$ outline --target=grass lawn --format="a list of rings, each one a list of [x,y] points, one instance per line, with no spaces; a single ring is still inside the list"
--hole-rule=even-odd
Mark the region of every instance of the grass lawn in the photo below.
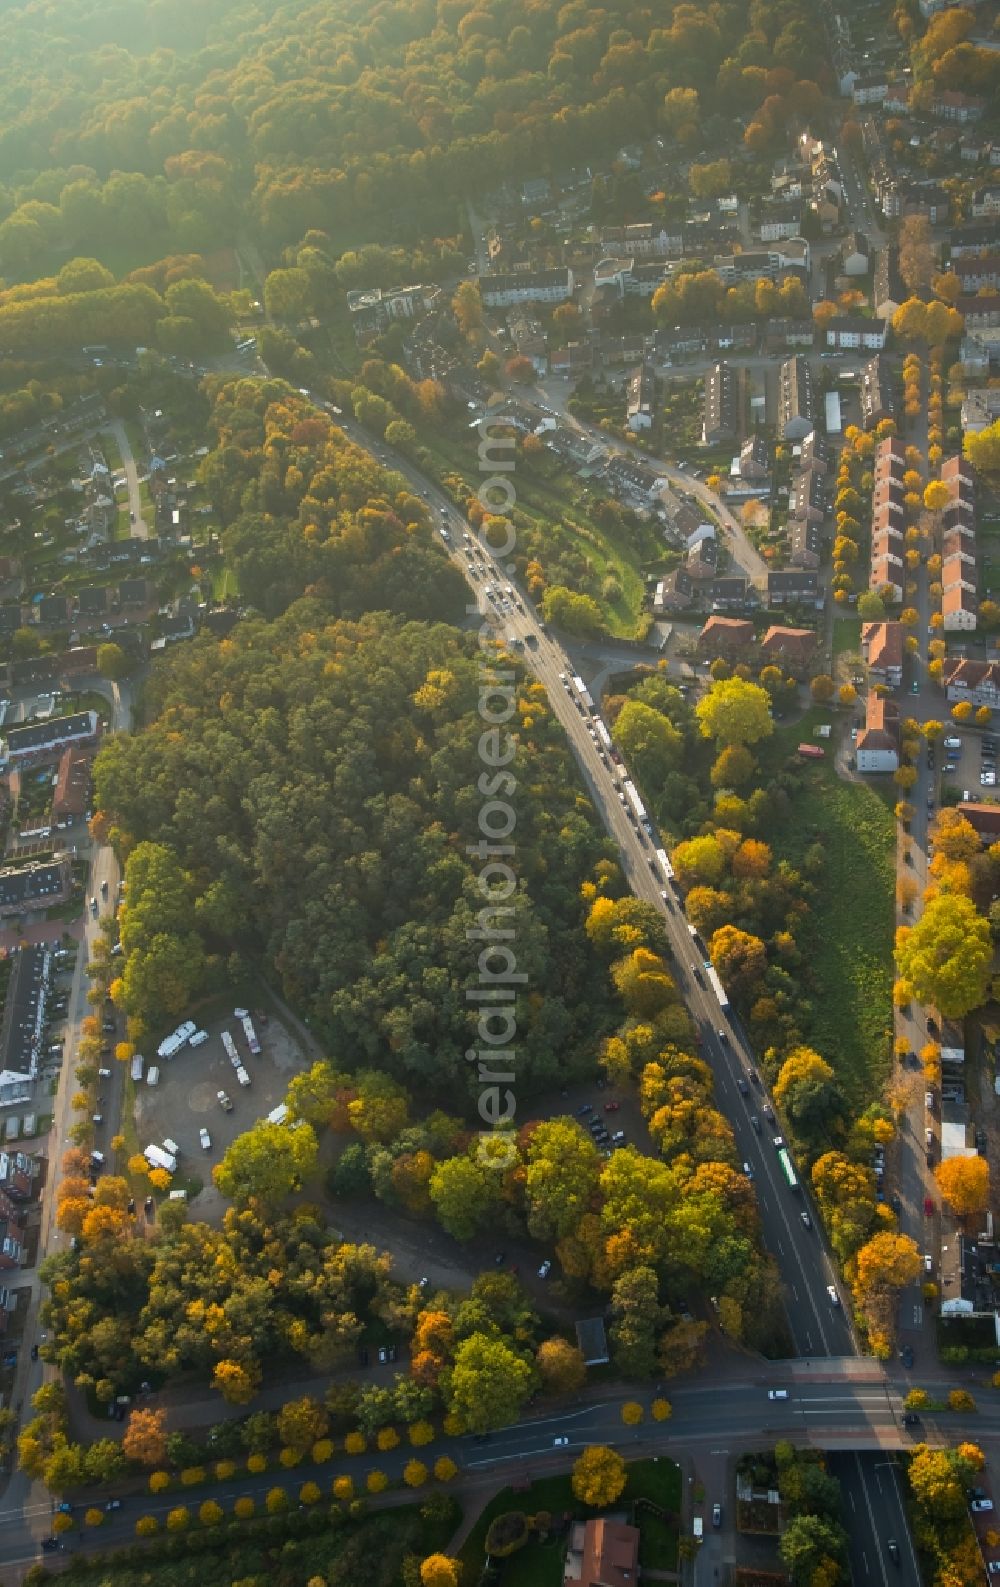
[[[554,1530],[560,1517],[567,1514],[579,1520],[591,1513],[574,1498],[569,1474],[542,1479],[520,1493],[508,1487],[489,1501],[461,1551],[462,1580],[476,1583],[485,1564],[484,1541],[493,1518],[514,1508],[532,1515],[544,1510],[552,1514]],[[669,1513],[679,1513],[681,1502],[681,1472],[676,1463],[665,1457],[629,1463],[627,1470],[627,1485],[622,1497],[610,1510],[632,1512],[632,1501],[645,1498]],[[557,1587],[562,1581],[567,1536],[562,1532],[553,1541],[529,1543],[505,1562],[502,1587]],[[668,1520],[642,1508],[636,1517],[640,1530],[640,1567],[647,1569],[677,1569],[677,1530]]]
[[[858,618],[850,617],[835,617],[833,624],[833,639],[832,644],[834,660],[845,653],[860,654],[862,621]]]
[[[793,797],[794,819],[769,837],[777,856],[799,866],[809,849],[821,855],[815,900],[798,930],[798,944],[810,976],[803,1022],[805,1038],[833,1065],[853,1104],[859,1105],[879,1092],[888,1066],[892,1022],[895,826],[892,809],[895,798],[866,785],[842,782],[829,759],[802,768],[802,785]],[[776,770],[800,741],[813,741],[815,724],[832,718],[829,709],[815,707],[798,722],[775,733],[762,758]]]

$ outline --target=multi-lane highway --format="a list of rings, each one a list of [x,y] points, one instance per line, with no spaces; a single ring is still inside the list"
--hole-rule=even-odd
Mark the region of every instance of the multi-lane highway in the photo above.
[[[635,894],[663,912],[677,978],[702,1039],[701,1053],[712,1065],[719,1105],[732,1124],[740,1157],[753,1171],[765,1242],[779,1264],[790,1334],[801,1357],[854,1356],[857,1346],[830,1252],[804,1186],[790,1190],[782,1174],[763,1106],[770,1103],[759,1080],[755,1060],[738,1021],[727,1017],[709,988],[695,977],[700,964],[679,900],[650,866],[653,849],[629,818],[619,794],[620,777],[589,731],[592,718],[578,709],[570,681],[574,669],[565,650],[540,623],[531,604],[512,585],[513,566],[498,563],[487,544],[429,479],[385,444],[376,444],[357,424],[341,420],[345,433],[407,478],[412,488],[427,499],[434,523],[448,530],[450,557],[469,582],[477,609],[503,642],[518,641],[525,660],[546,689],[551,708],[563,726],[598,813],[619,850],[621,866]],[[865,1501],[850,1516],[855,1575],[859,1587],[882,1587],[898,1578],[883,1546],[886,1536],[896,1535],[905,1554],[913,1548],[903,1521],[902,1491],[896,1468],[883,1468],[876,1456],[859,1454],[851,1475]],[[861,1451],[869,1447],[863,1429],[855,1430],[842,1447]],[[822,1433],[824,1412],[817,1405],[815,1422],[800,1423],[800,1432]],[[728,1390],[722,1406],[732,1404]],[[760,1133],[750,1123],[757,1116]]]

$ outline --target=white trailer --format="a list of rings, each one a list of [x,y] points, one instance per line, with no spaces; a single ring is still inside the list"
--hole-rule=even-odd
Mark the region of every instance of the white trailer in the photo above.
[[[240,1019],[250,1053],[255,1056],[260,1054],[261,1049],[249,1011],[245,1009],[235,1009],[234,1014]]]
[[[134,1082],[140,1082],[143,1077],[144,1058],[142,1054],[135,1054],[131,1060],[131,1064],[130,1069],[131,1077]]]
[[[639,795],[632,781],[625,781],[624,786],[624,792],[638,822],[645,824],[648,820],[647,813]]]
[[[176,1171],[177,1163],[176,1157],[157,1145],[151,1145],[144,1149],[144,1156],[151,1167],[159,1167],[172,1174]]]
[[[599,742],[604,749],[610,753],[612,746],[611,736],[605,723],[598,717],[596,717],[594,723],[596,733]]]
[[[664,877],[667,882],[673,882],[675,873],[665,851],[661,848],[656,850],[656,857]]]
[[[226,1053],[234,1067],[240,1065],[241,1059],[234,1039],[230,1031],[224,1029],[221,1034],[221,1040]]]
[[[594,708],[594,703],[589,691],[582,678],[577,675],[573,675],[572,681],[575,692],[584,708],[588,712],[593,712]]]
[[[705,974],[709,985],[716,996],[721,1009],[726,1010],[729,1006],[728,996],[715,968],[707,968]]]

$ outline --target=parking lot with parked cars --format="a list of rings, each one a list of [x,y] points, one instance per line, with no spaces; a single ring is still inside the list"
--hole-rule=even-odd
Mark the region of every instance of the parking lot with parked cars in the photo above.
[[[931,770],[940,770],[942,794],[946,788],[957,791],[960,802],[968,800],[991,799],[997,784],[997,766],[998,740],[993,734],[950,731],[945,735],[938,747],[931,746],[928,751],[928,765]]]
[[[151,1044],[141,1080],[134,1080],[135,1118],[140,1150],[153,1146],[178,1158],[174,1184],[187,1189],[201,1219],[220,1215],[223,1204],[211,1181],[211,1170],[235,1138],[282,1104],[290,1077],[304,1066],[304,1058],[296,1039],[276,1017],[254,1009],[251,1016],[261,1052],[252,1054],[240,1020],[233,1013],[197,1023],[193,1033],[173,1055],[160,1058]]]

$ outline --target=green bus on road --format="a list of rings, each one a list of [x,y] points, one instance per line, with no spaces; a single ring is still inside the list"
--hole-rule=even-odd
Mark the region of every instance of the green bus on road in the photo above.
[[[790,1189],[795,1190],[799,1188],[799,1183],[787,1148],[782,1147],[778,1153],[778,1160],[785,1178]]]

